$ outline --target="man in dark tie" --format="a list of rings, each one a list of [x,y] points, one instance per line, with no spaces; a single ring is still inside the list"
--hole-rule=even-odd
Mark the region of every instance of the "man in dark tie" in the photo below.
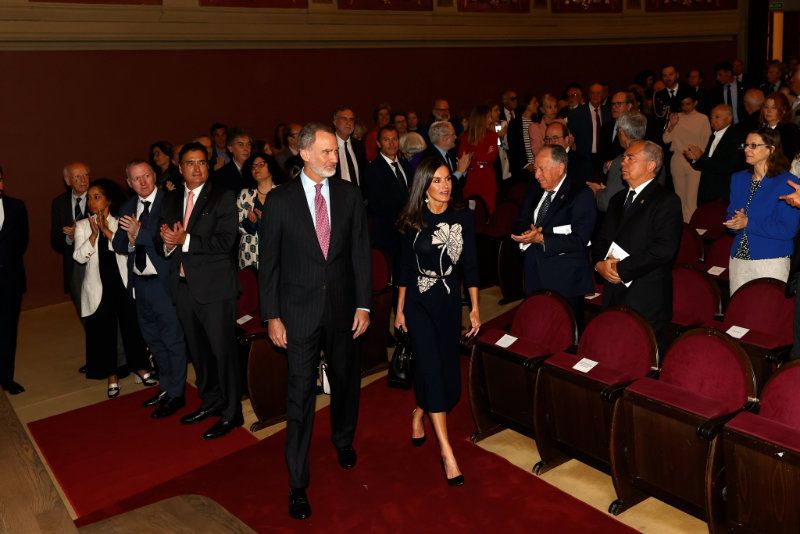
[[[592,272],[590,267],[587,246],[595,226],[596,210],[593,194],[582,179],[570,180],[567,169],[567,154],[563,147],[556,145],[546,145],[535,155],[534,170],[539,187],[531,187],[515,222],[513,239],[519,243],[524,256],[525,290],[527,296],[544,289],[555,290],[567,300],[573,309],[579,329],[583,327],[584,295],[593,289]]]
[[[714,67],[715,75],[718,85],[715,89],[712,95],[712,105],[717,105],[723,103],[731,106],[733,117],[733,124],[737,124],[745,118],[745,112],[743,99],[745,90],[743,85],[735,79],[733,72],[733,68],[730,62],[725,61],[718,64]]]
[[[286,458],[289,474],[289,514],[296,519],[306,519],[312,514],[306,491],[309,481],[308,454],[315,413],[315,387],[320,351],[324,350],[331,387],[331,418],[332,440],[340,467],[350,470],[358,459],[352,445],[356,426],[360,388],[360,366],[356,342],[369,324],[371,281],[370,254],[366,215],[361,193],[353,184],[334,178],[338,157],[336,137],[330,126],[311,122],[301,129],[298,144],[304,167],[298,179],[286,183],[268,195],[264,211],[264,245],[261,249],[259,283],[262,320],[267,322],[269,337],[276,346],[287,349],[288,369],[288,385]]]
[[[139,160],[133,160],[126,167],[127,184],[137,193],[121,206],[120,212],[119,227],[113,239],[113,248],[119,253],[128,255],[128,273],[129,288],[135,296],[138,322],[142,335],[159,368],[159,393],[143,402],[143,407],[157,407],[151,416],[156,419],[170,416],[185,405],[184,393],[186,378],[186,350],[183,331],[169,293],[170,275],[170,261],[162,256],[156,249],[155,238],[159,232],[158,223],[166,193],[155,187],[155,174],[149,163]]]
[[[595,269],[604,279],[603,306],[625,305],[641,313],[654,329],[661,350],[665,349],[664,329],[672,317],[672,266],[678,250],[683,224],[680,198],[654,180],[662,164],[663,154],[661,147],[649,141],[637,141],[629,145],[623,157],[622,175],[629,188],[618,193],[610,200],[608,210],[599,233],[593,241],[593,258],[603,258],[596,262]]]
[[[579,106],[570,112],[568,119],[569,128],[574,138],[576,151],[590,158],[593,170],[598,171],[602,168],[602,149],[600,133],[604,124],[611,121],[611,113],[609,109],[602,105],[604,94],[603,85],[594,82],[589,88],[589,102]]]
[[[728,204],[730,197],[730,185],[731,175],[745,167],[743,152],[739,148],[744,140],[741,130],[732,124],[732,110],[727,104],[720,104],[711,109],[710,122],[713,132],[705,148],[690,144],[684,152],[684,156],[690,161],[693,167],[701,172],[698,193],[698,205],[713,201],[720,201]]]
[[[400,258],[400,235],[395,226],[397,216],[406,204],[413,177],[411,168],[406,160],[399,156],[399,131],[391,124],[381,128],[378,132],[379,155],[366,167],[365,180],[367,195],[367,211],[372,218],[371,237],[372,245],[382,249],[388,254],[391,260],[394,279],[399,276]]]
[[[363,142],[351,137],[354,130],[356,117],[351,108],[343,106],[335,109],[333,120],[338,150],[338,160],[335,176],[362,188],[363,193],[362,175],[367,165]],[[298,124],[298,132],[300,128]]]
[[[156,248],[170,259],[170,289],[197,377],[197,385],[202,402],[199,409],[180,418],[182,424],[195,424],[215,414],[221,418],[203,434],[203,439],[214,439],[225,435],[244,422],[241,406],[241,372],[235,335],[236,303],[239,288],[232,251],[238,237],[238,219],[234,193],[208,180],[208,162],[206,149],[200,143],[188,143],[180,150],[180,170],[185,182],[183,188],[169,193],[164,199],[159,222],[160,232],[156,239]]]
[[[0,387],[13,396],[26,390],[14,380],[17,332],[23,294],[26,290],[26,280],[23,257],[28,245],[29,231],[27,210],[23,201],[5,195],[5,180],[3,169],[0,167]]]

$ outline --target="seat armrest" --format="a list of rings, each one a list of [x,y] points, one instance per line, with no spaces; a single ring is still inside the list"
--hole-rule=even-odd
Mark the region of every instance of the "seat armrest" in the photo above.
[[[752,413],[757,415],[760,411],[760,399],[753,397],[751,397],[745,405],[744,410]]]
[[[612,402],[621,396],[623,392],[633,381],[627,381],[620,383],[611,385],[605,388],[600,392],[600,396],[602,400],[608,402]]]
[[[658,368],[651,368],[649,372],[645,375],[649,378],[655,379],[657,380],[660,376],[660,369]]]
[[[701,438],[707,441],[712,441],[715,436],[718,435],[726,423],[745,410],[745,408],[742,408],[731,413],[710,419],[701,424],[697,429],[697,435]]]

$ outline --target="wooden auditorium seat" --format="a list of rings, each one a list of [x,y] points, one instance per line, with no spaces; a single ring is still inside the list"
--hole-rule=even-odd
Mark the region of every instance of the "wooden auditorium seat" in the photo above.
[[[707,463],[711,449],[715,446],[724,423],[743,409],[755,394],[756,386],[752,366],[742,348],[731,338],[714,330],[698,328],[685,333],[673,343],[664,358],[658,379],[647,377],[636,380],[625,390],[613,413],[610,448],[612,479],[618,499],[609,506],[609,512],[616,515],[641,501],[648,495],[653,495],[701,519],[706,519],[705,486]]]
[[[725,305],[729,299],[729,264],[731,249],[733,242],[733,236],[727,233],[724,233],[709,246],[704,263],[698,267],[705,270],[717,283],[720,289],[721,297]]]
[[[602,312],[590,321],[581,337],[576,353],[559,352],[543,362],[538,375],[534,408],[535,434],[541,461],[534,466],[534,473],[541,474],[574,456],[608,472],[609,467],[609,440],[613,407],[628,384],[647,375],[657,364],[657,346],[653,330],[640,314],[627,308],[612,308]],[[581,367],[581,363],[594,364],[589,368]]]
[[[727,230],[723,224],[726,219],[728,203],[716,200],[698,206],[691,218],[688,224],[701,238],[704,242],[712,242],[719,238]]]
[[[506,196],[506,200],[507,200],[516,204],[521,208],[528,193],[532,186],[532,184],[525,181],[518,181],[511,186]]]
[[[503,240],[511,235],[516,218],[520,209],[518,205],[506,201],[499,204],[489,218],[488,223],[481,228],[476,227],[476,245],[478,257],[478,265],[481,287],[489,287],[498,283],[498,258],[500,245]]]
[[[387,348],[390,332],[390,317],[392,306],[393,293],[391,283],[391,266],[389,258],[383,250],[373,247],[371,251],[372,263],[372,301],[370,313],[370,326],[364,334],[360,346],[362,375],[370,374],[387,368],[389,364],[387,353]]]
[[[673,289],[673,313],[670,326],[672,331],[678,335],[683,332],[712,320],[722,314],[720,293],[717,285],[709,275],[687,264],[674,266],[672,271]]]
[[[740,413],[724,426],[721,442],[716,443],[716,451],[706,484],[709,528],[711,533],[734,532],[794,533],[800,531],[800,507],[797,502],[800,491],[800,389],[800,360],[783,366],[764,387],[758,408]]]
[[[777,366],[788,358],[793,341],[794,297],[785,298],[785,284],[779,280],[768,278],[761,278],[749,282],[740,287],[732,296],[721,321],[713,320],[705,323],[705,327],[714,328],[723,332],[729,332],[732,327],[736,326],[748,329],[738,340],[749,356],[756,374],[757,382],[760,386],[764,384]]]
[[[682,233],[677,256],[675,262],[679,264],[692,264],[704,261],[704,252],[702,240],[698,235],[695,230],[691,228],[688,224],[684,223],[682,229]]]
[[[517,242],[506,236],[500,243],[497,258],[498,285],[500,289],[502,297],[499,303],[506,304],[524,298],[524,279],[523,258]]]
[[[266,329],[261,326],[257,274],[253,269],[244,269],[239,271],[239,279],[241,291],[237,304],[237,329],[239,343],[244,346],[249,346],[249,354],[247,362],[247,386],[253,410],[258,420],[249,429],[254,432],[286,418],[286,402],[288,387],[288,366],[285,350],[275,348],[268,338]]]
[[[473,347],[470,362],[470,401],[476,428],[473,440],[478,441],[508,426],[527,435],[534,436],[533,410],[536,373],[543,360],[548,356],[565,350],[576,343],[576,325],[572,310],[562,297],[550,291],[543,291],[529,297],[518,306],[498,318],[508,322],[502,326],[496,321],[482,333]],[[503,339],[511,342],[504,348],[496,344]]]

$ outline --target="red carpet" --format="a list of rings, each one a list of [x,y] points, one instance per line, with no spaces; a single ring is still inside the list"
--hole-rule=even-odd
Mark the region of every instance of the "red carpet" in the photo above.
[[[428,424],[429,440],[421,449],[413,448],[409,441],[410,414],[414,404],[413,393],[389,389],[383,378],[362,390],[359,424],[355,446],[359,454],[355,469],[346,472],[338,466],[331,442],[328,408],[318,413],[312,442],[311,463],[312,480],[308,492],[313,512],[310,520],[300,523],[287,515],[287,475],[283,457],[284,433],[279,433],[258,443],[78,520],[79,527],[177,494],[202,494],[214,499],[258,532],[294,531],[301,528],[309,531],[434,532],[446,528],[460,531],[563,532],[623,533],[635,531],[494,455],[470,443],[468,437],[473,427],[468,405],[464,398],[449,419],[451,438],[467,483],[461,488],[449,488],[439,465],[438,447]]]
[[[158,421],[148,418],[152,409],[141,407],[141,402],[157,393],[157,388],[147,388],[132,394],[33,422],[28,425],[33,436],[61,487],[79,517],[95,512],[161,483],[172,479],[257,442],[256,438],[244,429],[238,429],[225,438],[206,442],[200,436],[217,418],[211,418],[195,425],[182,425],[177,421],[180,416],[200,406],[194,387],[187,387],[187,407],[174,416]]]

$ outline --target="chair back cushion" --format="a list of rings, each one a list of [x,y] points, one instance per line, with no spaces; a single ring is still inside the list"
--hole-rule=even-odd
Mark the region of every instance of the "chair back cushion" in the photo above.
[[[665,356],[659,380],[720,402],[727,410],[732,411],[742,408],[750,396],[755,394],[755,382],[753,369],[747,357],[739,345],[722,334],[711,330],[696,329],[684,334],[672,344]]]
[[[655,337],[651,327],[639,314],[631,310],[622,308],[605,310],[590,321],[581,337],[577,352],[578,356],[589,358],[613,369],[629,371],[631,376],[641,377],[646,375],[652,366],[656,366],[656,346]]]
[[[375,292],[380,291],[389,286],[391,278],[391,272],[389,263],[385,253],[381,250],[373,247],[371,250],[372,264],[372,291]]]
[[[513,320],[511,328],[511,335],[518,337],[525,338],[547,349],[548,354],[565,350],[574,344],[576,328],[575,321],[570,308],[563,299],[548,291],[529,296],[518,308]]]
[[[713,319],[721,310],[720,294],[714,282],[706,275],[686,265],[674,266],[672,271],[673,289],[673,323],[681,326],[696,325],[702,324]]]
[[[486,233],[493,236],[504,237],[512,233],[514,224],[518,215],[520,208],[518,205],[512,202],[502,202],[497,207],[490,217],[489,223],[486,229]]]
[[[730,254],[733,242],[733,237],[726,233],[724,233],[712,243],[707,254],[705,264],[709,267],[717,266],[727,268],[729,267]]]
[[[725,324],[741,326],[765,334],[775,337],[776,344],[785,345],[792,345],[793,339],[794,304],[795,297],[785,298],[785,284],[777,279],[761,278],[749,282],[739,288],[733,295],[725,313]]]
[[[258,284],[256,271],[250,268],[244,268],[238,272],[238,276],[241,289],[237,302],[237,318],[247,315],[257,317],[259,310],[259,305]]]
[[[682,234],[677,257],[675,263],[696,263],[703,258],[703,251],[702,242],[695,230],[684,223],[682,228]]]
[[[506,196],[507,200],[516,204],[520,207],[522,206],[524,202],[528,192],[532,186],[526,182],[517,182],[510,188]]]
[[[767,383],[761,395],[760,415],[769,419],[800,430],[800,362],[794,361],[780,369]]]
[[[716,239],[725,232],[725,227],[722,225],[726,218],[728,203],[717,200],[698,206],[690,219],[689,226],[696,231],[698,229],[706,230],[702,237],[706,239]]]

